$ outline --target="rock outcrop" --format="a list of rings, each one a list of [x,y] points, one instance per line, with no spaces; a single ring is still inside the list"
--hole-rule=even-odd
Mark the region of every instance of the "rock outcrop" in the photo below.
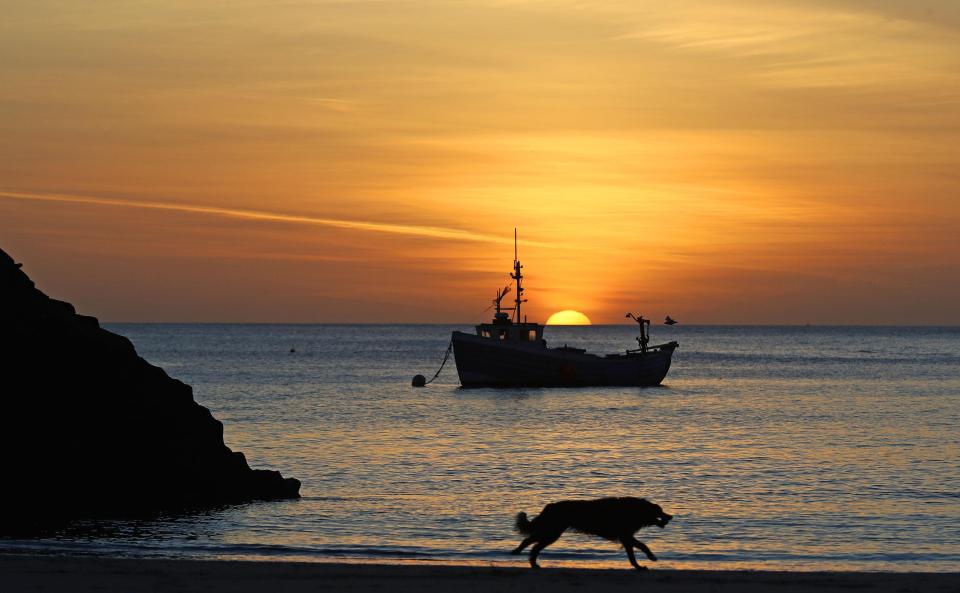
[[[97,318],[77,314],[71,304],[50,298],[40,291],[9,255],[0,250],[0,465],[0,531],[9,526],[42,523],[79,516],[126,513],[221,504],[258,499],[298,498],[300,483],[275,471],[250,469],[242,453],[231,451],[223,442],[223,425],[193,399],[192,388],[139,357],[129,339],[100,328]]]

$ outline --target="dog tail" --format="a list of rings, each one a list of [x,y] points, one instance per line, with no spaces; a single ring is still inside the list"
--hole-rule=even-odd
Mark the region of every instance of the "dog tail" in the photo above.
[[[519,533],[529,535],[532,531],[532,522],[528,518],[526,512],[521,512],[517,514],[515,522],[515,528]]]

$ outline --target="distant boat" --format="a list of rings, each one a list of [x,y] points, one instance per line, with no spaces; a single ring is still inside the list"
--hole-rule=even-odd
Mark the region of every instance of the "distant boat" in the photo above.
[[[667,325],[674,325],[678,323],[677,321],[673,319],[668,315],[665,319],[664,324]]]
[[[453,331],[452,343],[458,375],[463,387],[535,386],[544,387],[581,386],[655,386],[662,382],[670,367],[673,351],[679,346],[676,341],[654,346],[648,345],[650,320],[629,313],[625,316],[633,319],[640,325],[639,348],[601,356],[589,353],[584,349],[566,346],[549,348],[543,338],[543,324],[528,322],[521,315],[521,305],[528,301],[523,298],[522,267],[517,257],[515,232],[515,254],[512,278],[515,282],[514,307],[503,307],[502,300],[511,290],[510,285],[498,291],[494,300],[495,314],[491,322],[477,325],[475,334]]]

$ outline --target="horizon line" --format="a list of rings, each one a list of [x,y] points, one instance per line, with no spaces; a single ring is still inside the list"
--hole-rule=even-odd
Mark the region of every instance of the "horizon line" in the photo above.
[[[100,324],[133,325],[268,325],[361,326],[472,326],[478,325],[476,321],[464,322],[359,322],[337,321],[106,321],[98,319]],[[803,323],[797,324],[775,323],[679,323],[671,327],[740,327],[837,328],[874,328],[879,327],[902,328],[960,328],[960,323],[875,324],[865,324]],[[633,324],[607,323],[593,323],[588,325],[553,325],[539,324],[545,327],[633,327]],[[664,324],[658,324],[653,327],[659,327]]]

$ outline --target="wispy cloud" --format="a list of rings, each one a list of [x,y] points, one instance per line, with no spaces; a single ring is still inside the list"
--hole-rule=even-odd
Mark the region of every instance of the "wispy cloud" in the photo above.
[[[56,202],[111,207],[147,209],[180,212],[234,219],[321,226],[351,230],[401,235],[428,238],[499,244],[512,243],[512,237],[487,235],[467,230],[421,225],[407,225],[367,221],[349,220],[255,210],[227,208],[214,206],[182,204],[161,202],[59,194],[44,194],[28,192],[0,190],[0,199],[40,202]],[[525,241],[526,244],[543,245],[540,243]]]
[[[805,3],[773,5],[746,1],[734,5],[700,5],[695,8],[665,10],[623,38],[652,41],[683,51],[700,52],[742,60],[753,59],[754,75],[779,86],[800,87],[830,87],[889,86],[893,84],[937,84],[951,81],[957,62],[955,51],[958,40],[947,32],[928,24],[870,10],[865,7],[830,8],[811,6]]]

